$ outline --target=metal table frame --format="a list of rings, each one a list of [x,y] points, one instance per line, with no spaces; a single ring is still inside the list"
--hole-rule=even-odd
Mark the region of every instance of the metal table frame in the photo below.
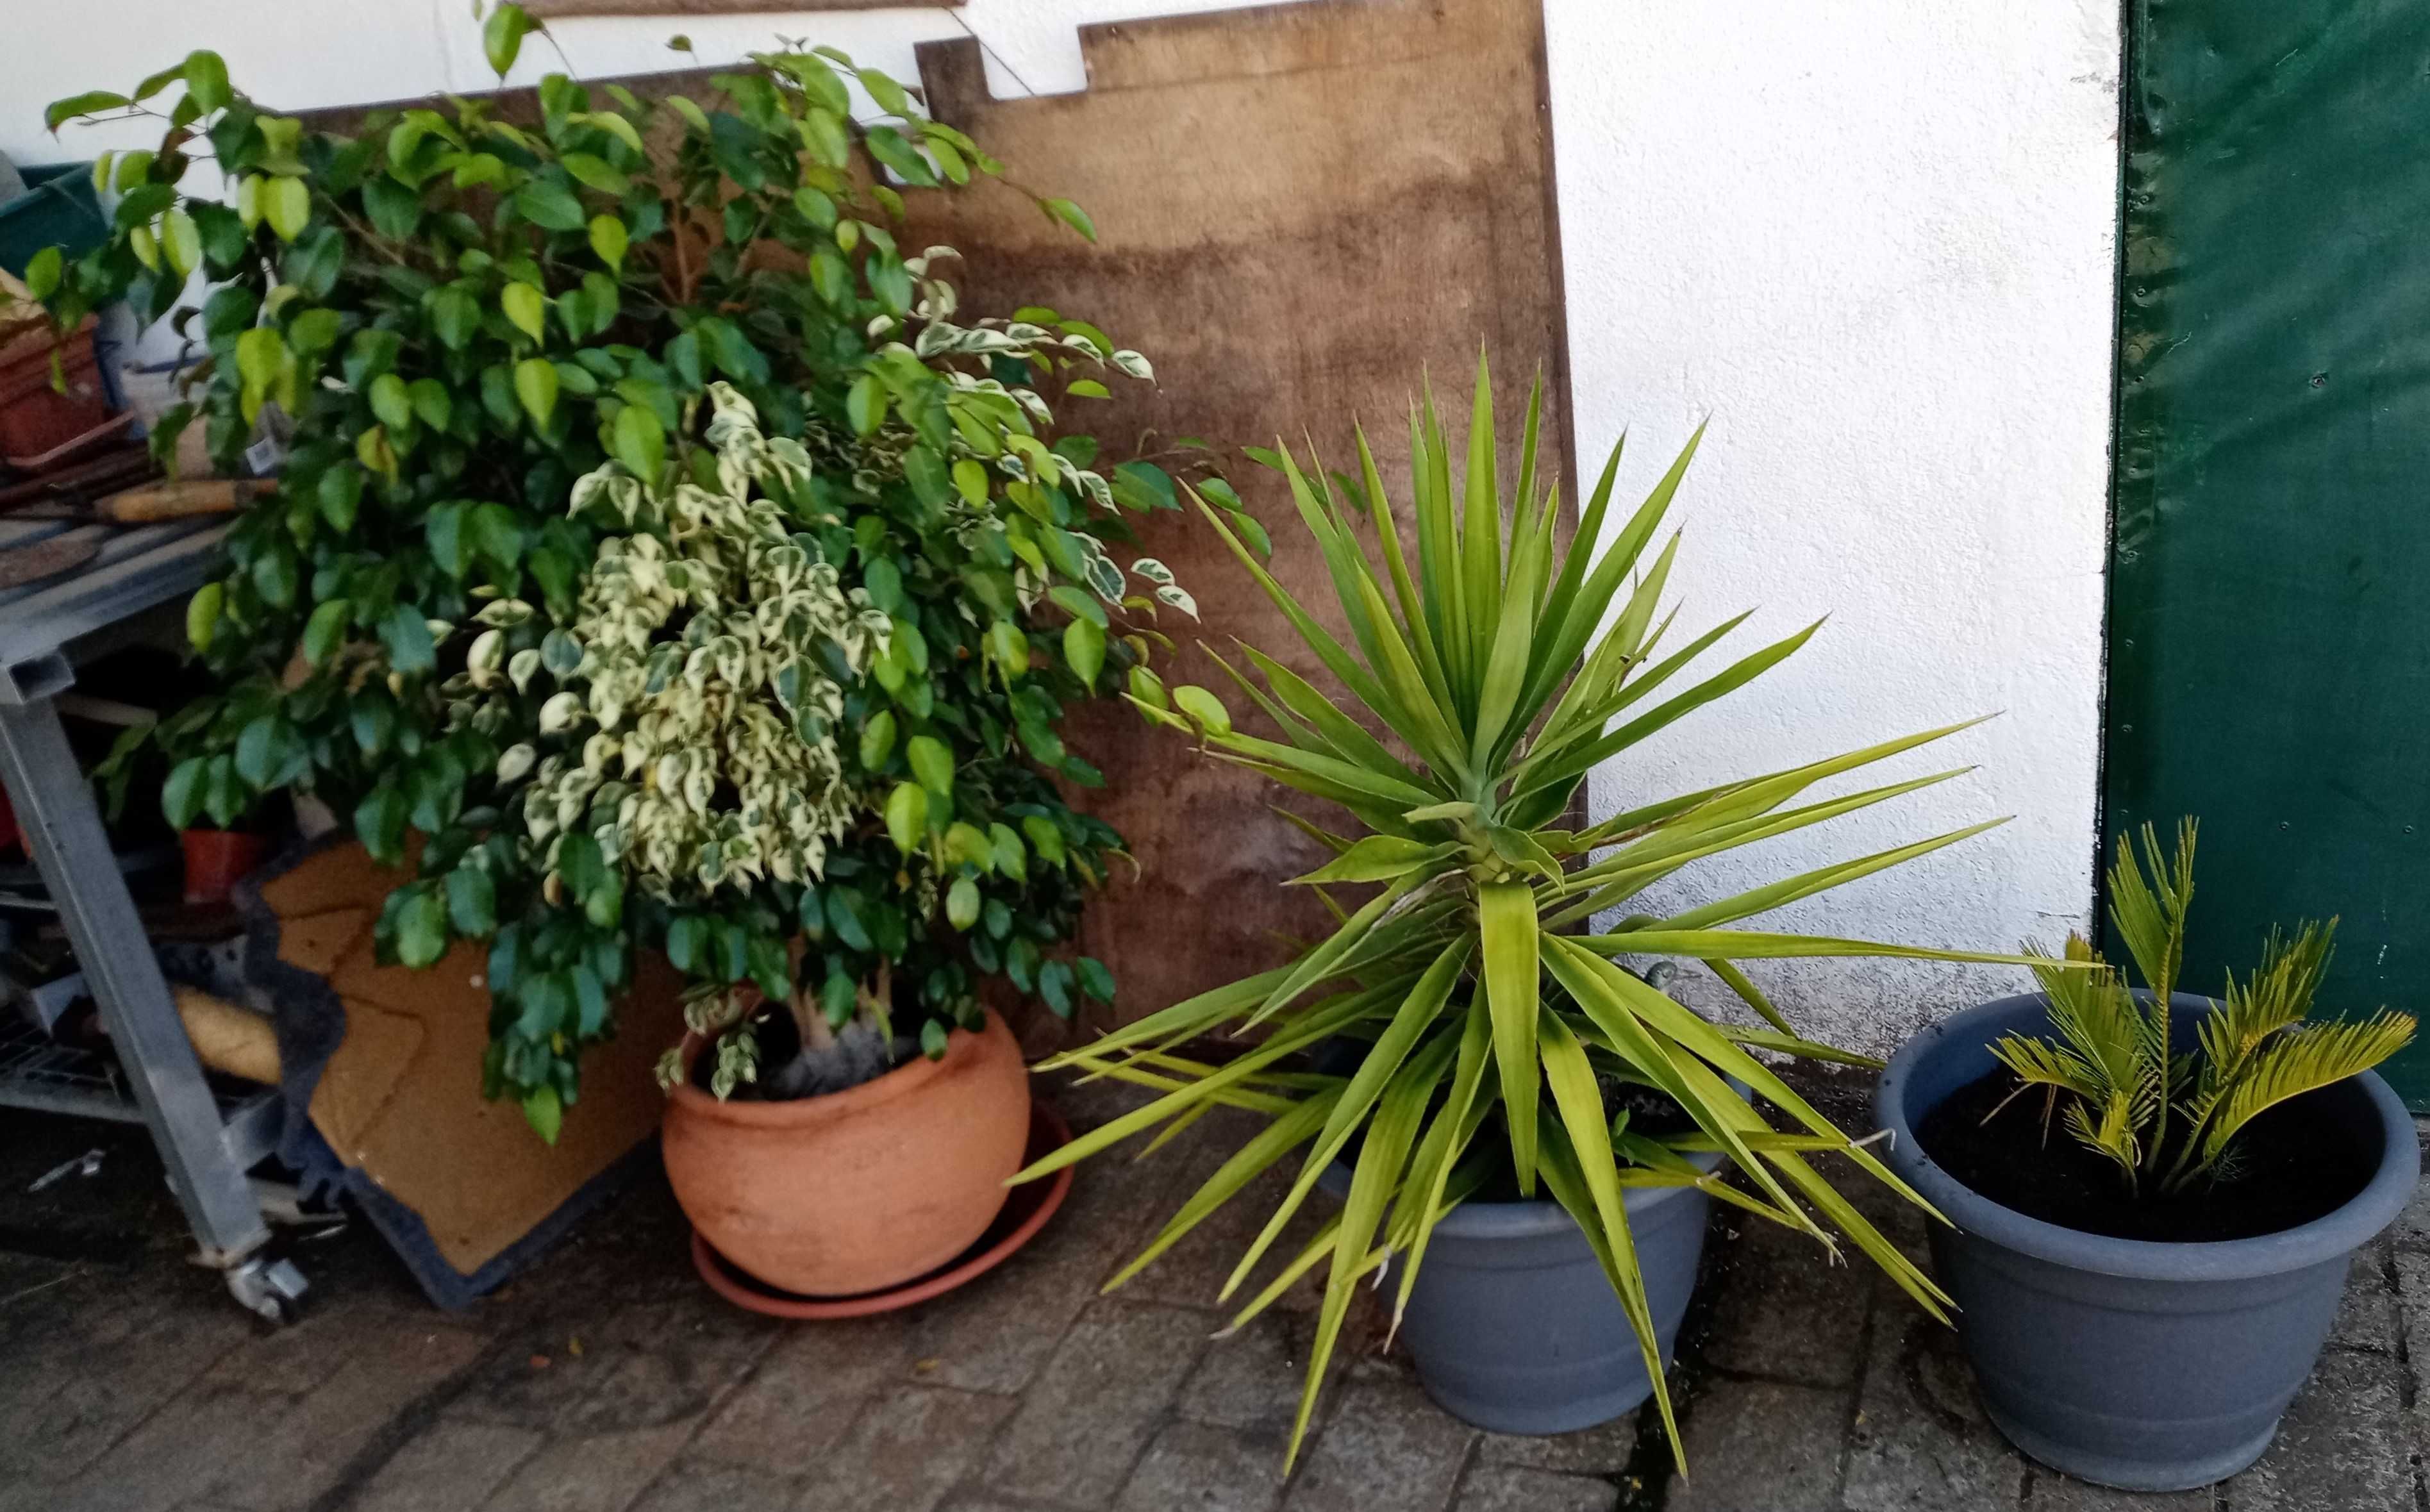
[[[75,573],[0,593],[0,772],[29,852],[58,913],[133,1094],[133,1113],[116,1090],[63,1089],[55,1078],[0,1073],[0,1104],[125,1120],[141,1113],[197,1243],[196,1262],[222,1271],[239,1304],[275,1322],[290,1318],[306,1287],[296,1268],[263,1253],[271,1236],[246,1171],[263,1155],[276,1093],[264,1093],[225,1111],[207,1082],[114,856],[91,784],[70,748],[54,699],[72,686],[79,661],[139,638],[150,613],[183,599],[204,581],[226,525],[192,520],[108,532],[98,555]],[[46,522],[0,522],[0,545],[72,528]]]

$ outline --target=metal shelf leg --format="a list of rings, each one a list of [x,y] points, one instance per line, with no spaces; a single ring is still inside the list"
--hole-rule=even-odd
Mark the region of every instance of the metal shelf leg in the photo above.
[[[60,917],[198,1245],[200,1262],[224,1271],[239,1271],[270,1238],[242,1169],[227,1145],[218,1109],[114,859],[92,793],[68,744],[58,715],[47,697],[21,705],[0,702],[0,769],[29,849]]]

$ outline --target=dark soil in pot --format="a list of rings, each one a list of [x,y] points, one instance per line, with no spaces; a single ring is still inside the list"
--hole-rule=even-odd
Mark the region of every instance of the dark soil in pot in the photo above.
[[[1949,1174],[1988,1199],[2019,1213],[2082,1233],[2159,1242],[2207,1242],[2253,1238],[2299,1227],[2334,1212],[2359,1193],[2376,1170],[2378,1153],[2357,1147],[2350,1126],[2315,1094],[2292,1100],[2257,1117],[2239,1135],[2228,1168],[2220,1178],[2167,1198],[2129,1194],[2115,1162],[2083,1145],[2057,1117],[2045,1122],[2042,1094],[2031,1088],[2018,1094],[2018,1079],[2003,1069],[1958,1088],[1926,1113],[1916,1133],[1923,1151]]]

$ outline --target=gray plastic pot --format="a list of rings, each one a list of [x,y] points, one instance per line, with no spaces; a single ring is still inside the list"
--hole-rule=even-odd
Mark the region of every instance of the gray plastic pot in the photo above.
[[[2401,1101],[2374,1072],[2314,1093],[2377,1169],[2362,1191],[2333,1213],[2297,1228],[2240,1240],[2172,1244],[2087,1234],[2033,1219],[1986,1199],[1955,1179],[1921,1150],[1914,1128],[1944,1097],[1996,1069],[1989,1045],[2006,1033],[2048,1034],[2046,1000],[2035,994],[2002,999],[1956,1015],[1910,1041],[1889,1063],[1876,1084],[1876,1120],[1894,1136],[1884,1160],[1956,1225],[1931,1227],[1937,1274],[1963,1310],[1958,1324],[1989,1416],[2012,1442],[2036,1459],[2078,1478],[2132,1490],[2172,1490],[2211,1484],[2247,1467],[2262,1454],[2324,1344],[2338,1311],[2352,1254],[2388,1227],[2409,1200],[2421,1171],[2415,1126]],[[2210,1001],[2177,993],[2172,1027],[2183,1050]]]
[[[1526,1435],[1556,1435],[1610,1421],[1641,1404],[1653,1392],[1639,1348],[1616,1295],[1574,1220],[1553,1201],[1471,1202],[1452,1210],[1434,1230],[1399,1333],[1426,1392],[1448,1413],[1488,1430]],[[1637,1188],[1625,1191],[1625,1205],[1663,1359],[1669,1360],[1696,1280],[1711,1199],[1694,1188]],[[1336,1162],[1321,1182],[1335,1196],[1346,1194],[1351,1171]],[[1708,1171],[1719,1165],[1718,1154],[1690,1157]],[[1388,1270],[1383,1288],[1396,1296],[1397,1271]]]

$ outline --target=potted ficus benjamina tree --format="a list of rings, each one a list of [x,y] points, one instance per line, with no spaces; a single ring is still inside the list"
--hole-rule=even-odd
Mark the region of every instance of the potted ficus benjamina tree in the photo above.
[[[1946,1297],[1816,1169],[1830,1155],[1911,1199],[1907,1187],[1809,1105],[1756,1051],[1852,1059],[1796,1034],[1736,963],[1752,959],[1856,955],[1988,960],[1919,947],[1741,930],[1738,922],[1966,839],[1980,825],[1598,932],[1590,924],[1699,860],[1806,827],[1957,774],[1949,773],[1817,800],[1813,787],[1952,733],[1937,729],[1760,777],[1737,777],[1581,824],[1568,815],[1584,775],[1788,656],[1811,628],[1693,681],[1682,673],[1738,620],[1668,649],[1662,601],[1677,538],[1648,555],[1694,444],[1625,520],[1611,511],[1618,449],[1585,504],[1572,546],[1557,545],[1559,496],[1537,482],[1537,406],[1530,405],[1511,493],[1495,443],[1489,383],[1481,361],[1463,468],[1428,402],[1412,419],[1409,512],[1398,516],[1362,437],[1356,507],[1338,496],[1322,468],[1278,455],[1302,521],[1329,571],[1349,640],[1325,629],[1207,511],[1348,698],[1342,703],[1254,648],[1234,678],[1273,733],[1250,735],[1211,690],[1194,686],[1134,695],[1148,717],[1340,811],[1341,832],[1311,826],[1338,856],[1299,882],[1336,894],[1337,930],[1287,963],[1171,1006],[1061,1057],[1059,1063],[1170,1090],[1027,1168],[1029,1179],[1218,1104],[1252,1109],[1271,1122],[1185,1202],[1125,1278],[1277,1165],[1297,1174],[1223,1292],[1235,1299],[1329,1170],[1345,1196],[1341,1211],[1240,1306],[1244,1322],[1313,1270],[1326,1278],[1290,1454],[1296,1455],[1356,1287],[1380,1271],[1423,1384],[1450,1411],[1492,1429],[1548,1434],[1612,1418],[1654,1394],[1669,1421],[1663,1366],[1692,1287],[1708,1201],[1721,1200],[1814,1238],[1821,1262],[1845,1238],[1936,1317]],[[1762,1022],[1707,1020],[1639,974],[1668,956],[1706,961]],[[1193,1036],[1260,1030],[1255,1048],[1218,1067],[1177,1053]],[[1372,519],[1380,566],[1353,521]]]
[[[1118,688],[1157,643],[1153,615],[1194,606],[1160,564],[1122,551],[1131,515],[1177,507],[1173,475],[1149,459],[1112,460],[1060,419],[1151,367],[1087,322],[1038,307],[986,320],[960,315],[948,248],[898,246],[907,197],[1000,183],[1000,164],[887,75],[831,50],[783,49],[718,75],[702,101],[547,75],[531,100],[442,98],[320,132],[241,93],[215,53],[198,52],[133,87],[59,101],[48,120],[158,118],[158,147],[117,156],[114,236],[85,255],[42,254],[25,279],[60,328],[123,296],[203,346],[191,393],[156,430],[161,447],[199,422],[223,470],[238,473],[265,409],[284,414],[278,482],[234,517],[220,573],[194,597],[188,632],[211,678],[165,784],[171,803],[230,810],[285,789],[322,798],[376,859],[407,870],[377,925],[385,958],[426,968],[463,944],[485,947],[492,1008],[484,1079],[551,1139],[579,1095],[581,1054],[612,1033],[637,952],[663,952],[689,979],[693,1044],[677,1057],[670,1165],[716,1172],[683,1132],[694,1110],[882,1100],[984,1052],[1002,1094],[954,1213],[890,1260],[827,1272],[735,1254],[778,1288],[861,1290],[983,1229],[1022,1151],[1023,1080],[989,1001],[1031,998],[1066,1016],[1112,979],[1069,951],[1081,901],[1122,850],[1118,836],[1065,800],[1104,779],[1057,733],[1068,704]],[[483,41],[502,78],[538,23],[512,4],[490,11]],[[917,1208],[922,1180],[875,1181],[857,1198]],[[787,1178],[856,1160],[804,1152],[797,1128]],[[1078,206],[1029,195],[1043,214],[1092,238]],[[710,1201],[677,1174],[695,1217],[730,1211],[732,1183]],[[198,307],[175,307],[193,274],[211,285]]]
[[[2177,1489],[2218,1482],[2258,1459],[2327,1339],[2354,1254],[2391,1223],[2412,1195],[2421,1166],[2414,1124],[2391,1088],[2371,1070],[2411,1039],[2414,1019],[2384,1010],[2353,1022],[2311,1022],[2310,1006],[2329,964],[2335,921],[2268,938],[2258,968],[2213,999],[2181,991],[2196,831],[2188,820],[2167,856],[2152,829],[2120,839],[2108,878],[2111,919],[2144,984],[2136,989],[2078,938],[2035,969],[2043,990],[1957,1013],[1903,1048],[1880,1078],[1876,1110],[1894,1137],[1888,1161],[1956,1225],[1934,1235],[1937,1271],[1963,1308],[1961,1330],[1992,1421],[2035,1458],[2083,1478],[2137,1490]]]

